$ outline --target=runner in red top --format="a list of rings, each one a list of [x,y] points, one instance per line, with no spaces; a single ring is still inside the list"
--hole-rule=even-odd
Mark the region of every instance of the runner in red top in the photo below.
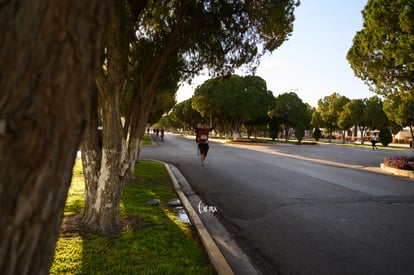
[[[207,128],[207,124],[203,123],[200,128],[197,129],[197,134],[198,146],[200,154],[200,160],[201,166],[204,166],[204,162],[208,152],[209,148],[208,140],[209,134],[209,132],[215,128],[215,126],[214,126],[211,128]]]

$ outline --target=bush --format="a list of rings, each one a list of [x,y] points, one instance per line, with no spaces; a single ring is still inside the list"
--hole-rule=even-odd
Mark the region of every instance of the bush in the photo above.
[[[382,144],[384,146],[388,146],[388,144],[392,142],[392,134],[389,128],[383,128],[385,129],[381,129],[379,133],[379,140]]]
[[[322,136],[320,129],[317,127],[316,127],[312,135],[312,136],[316,141],[320,141],[319,140]]]
[[[385,157],[384,160],[384,165],[388,166],[389,167],[400,169],[406,169],[406,168],[408,165],[408,161],[407,157],[403,156],[396,156],[394,157]]]
[[[299,144],[301,142],[305,134],[305,128],[302,122],[299,122],[295,128],[295,135],[298,140]]]

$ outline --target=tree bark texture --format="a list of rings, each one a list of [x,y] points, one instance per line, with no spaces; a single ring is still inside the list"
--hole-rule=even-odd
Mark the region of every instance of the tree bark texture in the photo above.
[[[95,171],[85,176],[86,184],[85,209],[83,221],[85,226],[98,234],[105,235],[109,235],[116,234],[119,230],[120,221],[119,216],[119,209],[124,181],[124,164],[126,152],[125,138],[121,121],[121,116],[120,109],[126,80],[127,52],[123,47],[121,19],[121,9],[119,1],[111,1],[109,23],[105,35],[106,59],[105,70],[102,70],[97,79],[98,90],[100,106],[102,109],[103,125],[102,134],[102,149],[94,147],[97,151],[93,154],[93,150],[85,153],[85,160],[84,167]],[[100,158],[100,166],[96,165],[96,158]],[[86,137],[94,140],[94,134]],[[91,144],[92,140],[84,142]],[[97,175],[99,177],[96,182]]]
[[[140,147],[142,143],[142,138],[145,132],[147,125],[150,111],[151,101],[154,92],[151,92],[149,96],[144,96],[145,93],[144,90],[138,90],[137,93],[138,95],[135,99],[135,101],[131,102],[131,106],[134,111],[131,113],[129,137],[128,146],[128,154],[129,166],[127,175],[130,179],[134,177],[134,171],[135,163],[139,160]]]
[[[52,262],[64,207],[71,178],[73,165],[86,119],[86,114],[90,106],[90,90],[88,86],[98,65],[103,42],[103,33],[107,10],[106,1],[52,0],[1,1],[0,10],[0,104],[0,274],[48,274]]]
[[[98,102],[97,97],[98,97],[96,84],[93,81],[91,88],[94,92],[93,98],[89,115],[88,123],[84,132],[81,143],[81,151],[83,171],[85,182],[85,199],[83,221],[84,224],[88,224],[93,218],[95,212],[92,203],[96,200],[99,177],[99,173],[101,168],[102,154],[102,129],[98,130]]]
[[[133,177],[134,169],[136,161],[139,159],[140,149],[142,142],[142,138],[146,130],[149,116],[154,96],[159,86],[162,69],[167,63],[169,58],[173,55],[175,47],[173,42],[170,42],[171,47],[166,47],[157,57],[152,60],[151,65],[144,73],[137,78],[138,80],[135,84],[136,90],[129,105],[129,119],[130,125],[127,125],[129,132],[128,154],[127,155],[128,159],[126,163],[128,164],[127,175],[129,177]]]
[[[119,207],[122,196],[123,182],[123,178],[121,174],[121,169],[123,161],[123,147],[122,128],[119,111],[119,101],[111,101],[109,98],[116,99],[112,97],[102,100],[102,106],[105,111],[103,114],[103,141],[102,156],[99,174],[99,178],[94,201],[89,202],[92,206],[92,215],[90,215],[87,226],[94,230],[98,233],[104,235],[111,235],[118,232],[119,228]]]

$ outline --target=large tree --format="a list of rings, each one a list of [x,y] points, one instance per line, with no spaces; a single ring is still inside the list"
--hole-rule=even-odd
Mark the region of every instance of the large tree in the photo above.
[[[225,133],[229,132],[235,140],[238,138],[239,131],[243,122],[245,121],[248,115],[247,110],[249,102],[246,98],[246,95],[252,91],[247,91],[247,88],[242,77],[237,75],[231,75],[229,76],[219,77],[208,80],[198,87],[196,89],[193,96],[192,104],[193,108],[199,112],[203,116],[205,120],[210,116],[219,118],[219,125]]]
[[[368,123],[367,124],[370,128],[372,130],[379,130],[383,128],[388,126],[388,119],[384,110],[383,106],[383,102],[380,97],[376,96],[375,96],[368,98],[366,101],[366,107],[364,111],[364,115],[367,119]]]
[[[192,127],[194,122],[200,121],[203,119],[202,118],[201,114],[192,107],[192,98],[190,98],[175,105],[172,111],[171,115],[173,119],[183,124],[184,127],[188,129]]]
[[[242,124],[255,122],[266,117],[273,100],[273,95],[267,89],[266,83],[262,78],[255,76],[247,76],[243,77],[236,75],[227,76],[210,79],[205,82],[196,89],[192,100],[193,108],[200,112],[206,120],[210,115],[219,119],[219,122],[225,132],[229,131],[236,140]]]
[[[367,83],[373,91],[386,96],[399,92],[414,93],[414,57],[413,53],[414,35],[414,2],[411,0],[369,0],[362,13],[364,21],[363,25],[363,29],[357,32],[353,40],[353,44],[348,53],[347,58],[356,75]]]
[[[262,129],[268,126],[270,119],[268,115],[269,110],[274,107],[274,97],[272,92],[267,89],[267,85],[265,80],[257,76],[245,76],[244,79],[245,84],[247,87],[246,91],[250,91],[245,96],[245,101],[249,103],[247,107],[247,111],[248,117],[243,122],[244,127],[246,128],[248,137],[253,134],[253,135],[257,136],[258,130]]]
[[[364,144],[364,140],[365,132],[368,126],[368,121],[364,115],[364,111],[366,104],[365,105],[366,100],[360,99],[352,99],[344,105],[343,110],[340,114],[339,120],[338,122],[341,126],[350,128],[354,126],[358,128],[361,134],[360,139],[361,137],[361,143]]]
[[[384,110],[389,120],[396,123],[399,126],[390,127],[396,129],[401,130],[402,127],[408,126],[410,129],[410,133],[413,141],[414,139],[414,134],[413,130],[414,122],[414,95],[410,94],[404,94],[400,93],[389,97],[385,99],[384,104]],[[392,131],[395,133],[396,131]]]
[[[204,67],[208,67],[214,74],[231,71],[245,64],[254,66],[265,52],[273,51],[285,41],[292,30],[294,17],[293,13],[298,1],[290,0],[280,1],[276,4],[271,1],[235,1],[229,2],[225,0],[207,1],[182,0],[178,1],[150,1],[126,0],[113,3],[109,19],[111,23],[106,33],[105,57],[101,76],[98,80],[99,101],[103,116],[103,148],[96,148],[96,142],[85,141],[84,145],[94,145],[88,148],[82,146],[84,154],[84,167],[101,170],[89,173],[96,178],[85,179],[92,188],[87,188],[86,203],[84,220],[85,224],[103,234],[114,232],[118,227],[118,210],[124,180],[130,175],[139,152],[139,146],[146,127],[156,93],[161,90],[165,79],[177,79],[175,73],[179,72],[178,79],[189,78]],[[125,99],[126,87],[133,87],[126,106],[120,103]],[[96,140],[97,132],[94,128],[90,130],[94,133],[86,136]],[[121,120],[121,104],[125,111],[125,120]]]
[[[318,107],[317,111],[318,111],[322,120],[322,126],[328,130],[329,134],[329,141],[331,141],[332,132],[340,128],[338,124],[339,118],[344,106],[349,100],[348,98],[337,93],[334,93],[329,96],[326,96],[322,99],[318,100]]]
[[[1,4],[0,13],[0,30],[1,34],[0,63],[2,70],[0,74],[0,184],[0,274],[48,274],[52,262],[61,222],[62,215],[71,178],[71,172],[91,103],[92,93],[90,87],[94,74],[97,70],[102,49],[107,9],[107,1],[81,1],[75,0],[45,1],[32,0],[28,1],[6,1]]]
[[[364,144],[365,134],[369,129],[374,130],[378,130],[388,126],[388,120],[386,115],[383,109],[383,102],[378,96],[374,96],[370,98],[360,99],[353,99],[346,103],[343,107],[343,111],[339,114],[338,125],[342,125],[343,129],[349,128],[353,126],[353,125],[357,126],[360,132],[361,144]]]
[[[148,51],[140,51],[141,55],[147,59],[149,64],[154,64],[158,57],[162,57],[169,53],[172,57],[177,52],[186,62],[176,69],[184,71],[183,77],[190,77],[204,67],[208,67],[213,74],[218,74],[232,72],[235,68],[245,64],[255,65],[262,54],[267,51],[272,51],[282,44],[292,30],[293,13],[297,1],[280,1],[276,4],[269,1],[230,1],[218,1],[179,1],[175,3],[155,5],[148,9],[148,16],[143,17],[141,41],[148,43],[150,47],[154,48],[154,40],[157,46],[163,46],[155,56],[148,55]],[[140,69],[143,73],[152,74],[141,63]],[[161,22],[154,14],[159,14],[164,18]]]
[[[132,142],[138,145],[147,121],[148,107],[157,88],[161,70],[172,60],[179,60],[174,70],[182,73],[182,79],[188,79],[205,67],[214,75],[223,74],[233,72],[235,68],[245,65],[253,69],[263,54],[277,49],[288,37],[293,29],[294,11],[299,2],[294,0],[285,0],[275,3],[271,1],[228,1],[224,0],[208,1],[198,1],[182,0],[165,3],[161,1],[149,4],[138,21],[137,35],[138,39],[134,46],[136,63],[134,73],[138,92],[134,100],[134,110],[140,110],[132,114],[139,123],[134,124],[140,129],[130,136]]]
[[[105,48],[101,53],[102,59],[101,70],[96,76],[94,89],[97,93],[99,104],[93,105],[90,115],[90,123],[86,130],[82,144],[82,160],[85,173],[86,188],[85,197],[85,209],[82,224],[97,233],[108,234],[117,233],[120,228],[119,215],[119,205],[122,195],[122,189],[129,167],[126,145],[128,133],[125,129],[125,124],[121,117],[126,107],[122,104],[128,94],[127,83],[129,75],[128,59],[129,47],[134,31],[132,27],[137,17],[146,5],[146,1],[110,1],[108,23],[105,33]],[[99,137],[97,118],[98,113],[102,119],[102,133],[100,143],[97,137]]]
[[[123,1],[109,1],[110,5],[108,21],[108,27],[105,31],[105,48],[102,68],[96,78],[97,90],[102,116],[102,147],[88,148],[87,145],[97,145],[86,140],[82,144],[82,158],[85,170],[98,169],[99,171],[85,173],[86,180],[85,209],[83,220],[84,225],[100,233],[107,234],[115,233],[120,227],[118,211],[122,193],[126,154],[124,150],[125,146],[125,135],[122,124],[120,107],[125,91],[125,83],[127,79],[127,49],[124,42],[125,37],[120,14],[123,8]],[[85,139],[97,133],[97,128],[89,128],[85,134]],[[88,178],[91,174],[96,177]]]
[[[311,119],[311,115],[310,110],[306,104],[299,98],[297,94],[292,92],[281,94],[275,98],[274,108],[268,113],[271,118],[277,118],[282,124],[284,128],[285,132],[285,136],[286,142],[289,138],[289,130],[296,127],[299,123],[302,123],[303,128],[310,126]]]

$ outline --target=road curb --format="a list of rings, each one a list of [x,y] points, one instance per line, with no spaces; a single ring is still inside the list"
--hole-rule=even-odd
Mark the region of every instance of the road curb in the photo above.
[[[409,178],[414,179],[414,172],[412,171],[399,169],[387,166],[383,163],[381,163],[380,166],[382,170],[395,175],[400,176],[407,177]]]
[[[206,250],[208,255],[218,274],[227,275],[234,275],[234,273],[230,266],[210,235],[207,229],[196,212],[192,205],[183,192],[177,179],[169,164],[165,163],[164,164],[167,170],[173,183],[175,189],[183,205],[186,210],[191,222],[196,228],[199,235]]]
[[[218,220],[214,213],[202,211],[199,204],[203,205],[200,197],[196,194],[194,192],[186,179],[176,167],[172,165],[166,164],[166,168],[171,178],[179,196],[183,199],[183,204],[186,209],[189,216],[190,220],[194,219],[200,222],[194,223],[194,224],[200,233],[198,226],[201,225],[203,229],[200,236],[204,244],[204,240],[209,240],[208,246],[205,245],[205,247],[213,264],[216,268],[218,274],[258,275],[262,275],[262,273],[254,266],[249,257],[240,247],[234,238]],[[200,215],[194,210],[199,209]],[[212,247],[214,250],[210,250]],[[216,252],[214,254],[210,252]]]
[[[178,174],[181,182],[186,180],[178,170],[178,169],[171,165],[162,161],[157,160],[153,159],[142,159],[148,161],[158,162],[164,164],[167,171],[173,184],[175,190],[182,204],[186,211],[191,222],[196,228],[198,234],[208,255],[211,262],[219,275],[233,275],[235,274],[224,256],[214,241],[209,232],[201,220],[191,203],[182,189],[176,175]],[[191,189],[188,184],[186,181],[186,188]],[[174,168],[174,172],[172,171]]]

